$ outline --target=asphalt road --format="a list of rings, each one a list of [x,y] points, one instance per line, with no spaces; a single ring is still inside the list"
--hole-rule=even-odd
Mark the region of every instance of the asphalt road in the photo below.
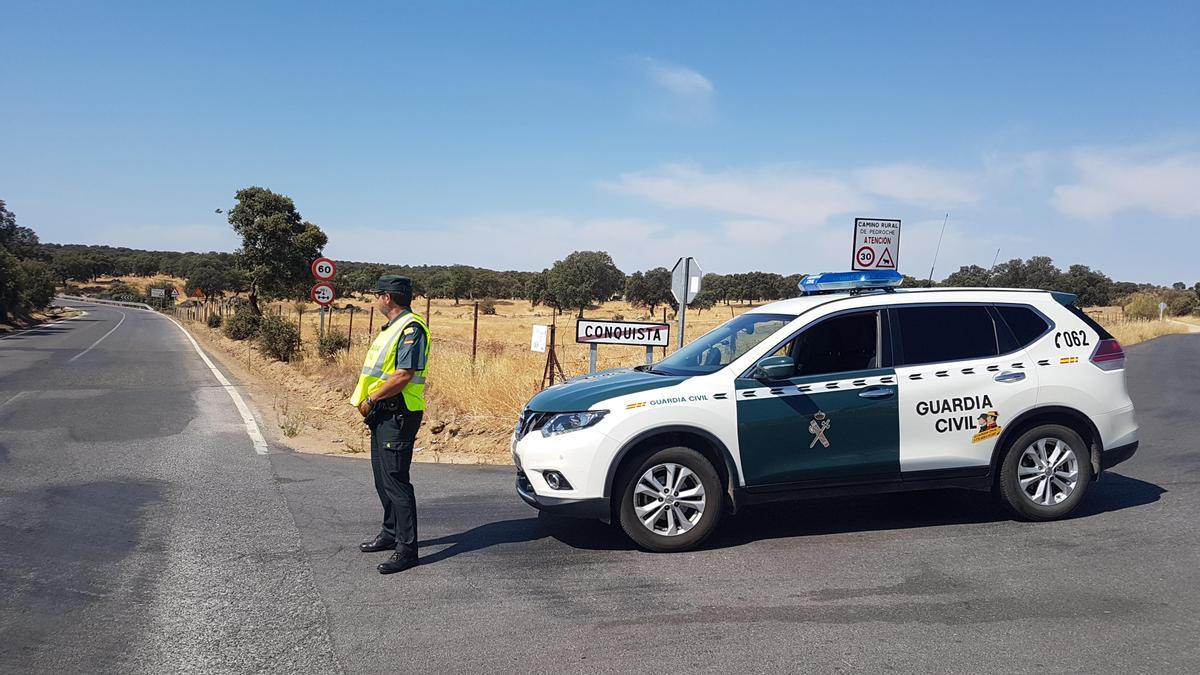
[[[378,529],[378,510],[366,461],[298,454],[272,444],[268,455],[257,455],[232,401],[175,325],[152,313],[92,306],[84,317],[0,340],[0,669],[9,672],[299,671],[304,672],[558,672],[715,669],[747,671],[1200,672],[1200,482],[1195,423],[1200,401],[1200,335],[1167,336],[1129,349],[1128,375],[1142,430],[1141,452],[1095,485],[1075,518],[1039,525],[1013,521],[985,495],[952,491],[826,500],[760,507],[731,519],[701,552],[658,556],[634,550],[618,532],[601,524],[539,516],[515,497],[509,468],[416,465],[423,566],[385,578],[373,570],[385,554],[359,554],[355,544]]]

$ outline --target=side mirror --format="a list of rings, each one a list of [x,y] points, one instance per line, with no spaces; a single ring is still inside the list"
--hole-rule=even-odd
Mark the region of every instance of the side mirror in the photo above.
[[[788,379],[795,375],[795,366],[792,357],[788,356],[773,356],[762,360],[757,364],[752,372],[753,377],[758,380],[765,381],[771,381]]]

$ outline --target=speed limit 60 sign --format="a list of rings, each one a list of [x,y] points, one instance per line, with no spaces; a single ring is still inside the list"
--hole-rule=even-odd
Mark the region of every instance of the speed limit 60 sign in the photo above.
[[[323,257],[313,260],[311,267],[312,276],[319,281],[328,281],[334,278],[336,271],[336,266],[333,260]]]
[[[318,283],[313,286],[310,292],[310,297],[312,301],[324,306],[328,305],[334,301],[336,294],[332,285],[325,283]]]
[[[901,220],[855,218],[855,234],[852,252],[852,270],[896,269],[898,260]]]

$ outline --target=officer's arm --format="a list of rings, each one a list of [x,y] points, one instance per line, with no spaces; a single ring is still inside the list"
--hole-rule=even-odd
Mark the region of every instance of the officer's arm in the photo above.
[[[377,389],[370,394],[371,399],[375,401],[383,400],[400,394],[405,385],[412,379],[415,371],[410,369],[397,368],[391,376]]]

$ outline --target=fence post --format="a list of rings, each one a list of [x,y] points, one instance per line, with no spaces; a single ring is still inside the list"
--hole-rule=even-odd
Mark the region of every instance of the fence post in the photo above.
[[[299,334],[302,334],[302,326],[303,306],[299,307],[297,312],[298,316],[297,321],[297,330]]]
[[[369,317],[368,336],[369,339],[372,339],[373,331],[373,319],[375,311],[374,306],[372,306]]]
[[[474,302],[473,323],[473,332],[471,357],[472,369],[474,369],[476,358],[477,347],[478,329],[479,305],[478,301]]]
[[[431,304],[430,296],[426,295],[425,321],[427,326],[430,324],[431,320],[430,316],[431,312],[430,308]]]
[[[348,330],[347,341],[348,342],[347,351],[349,354],[351,347],[352,341],[353,321],[355,310],[356,309],[354,305],[349,305],[349,311],[350,313]]]

